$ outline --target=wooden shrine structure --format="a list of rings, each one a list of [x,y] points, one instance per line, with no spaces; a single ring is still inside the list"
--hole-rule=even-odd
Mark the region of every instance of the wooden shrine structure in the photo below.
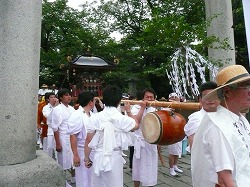
[[[105,84],[104,80],[102,78],[102,74],[106,72],[114,70],[116,68],[116,64],[112,62],[106,61],[101,57],[97,56],[93,56],[89,54],[85,54],[77,57],[73,60],[70,63],[70,74],[71,74],[73,78],[72,79],[73,84],[76,85],[76,90],[74,95],[73,96],[77,97],[78,94],[82,91],[90,91],[94,93],[98,96],[101,97],[102,95],[102,91]],[[72,92],[74,91],[73,89]]]

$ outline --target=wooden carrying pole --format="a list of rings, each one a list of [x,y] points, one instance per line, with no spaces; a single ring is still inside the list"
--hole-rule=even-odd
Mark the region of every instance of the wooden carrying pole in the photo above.
[[[171,102],[155,101],[148,101],[147,106],[158,107],[163,107],[176,109],[187,110],[195,110],[197,111],[201,109],[201,107],[200,103],[188,102],[177,102],[175,101]],[[129,105],[139,105],[143,102],[142,101],[134,100],[123,100],[120,102],[127,102],[131,104]]]

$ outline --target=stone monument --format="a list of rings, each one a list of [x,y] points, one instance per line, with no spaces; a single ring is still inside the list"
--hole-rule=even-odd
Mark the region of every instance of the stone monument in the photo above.
[[[35,138],[36,130],[37,98],[37,94],[39,78],[40,45],[41,35],[41,23],[42,1],[38,0],[26,1],[28,0],[0,0],[0,81],[1,79],[0,100],[1,105],[0,112],[0,186],[8,187],[21,186],[29,187],[42,186],[44,187],[65,186],[65,175],[61,167],[51,158],[42,151],[36,151],[36,142]]]

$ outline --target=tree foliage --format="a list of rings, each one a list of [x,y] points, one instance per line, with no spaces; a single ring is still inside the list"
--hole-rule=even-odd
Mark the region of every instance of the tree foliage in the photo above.
[[[206,38],[205,25],[206,27],[204,9],[205,9],[203,0],[188,1],[184,0],[175,1],[169,0],[162,1],[152,0],[142,1],[122,0],[103,2],[97,9],[100,14],[105,20],[109,19],[114,20],[110,24],[110,32],[117,30],[125,36],[120,42],[116,51],[116,55],[120,60],[121,71],[125,71],[128,79],[135,77],[138,77],[146,79],[162,79],[159,77],[165,77],[166,80],[163,85],[158,85],[164,87],[168,86],[165,70],[168,66],[170,62],[169,58],[177,48],[187,45],[196,40],[205,40]],[[204,53],[204,47],[196,46],[194,47],[196,48]],[[161,89],[155,85],[152,85],[157,91]]]
[[[234,31],[235,42],[236,56],[236,60],[237,64],[240,64],[244,66],[248,69],[249,69],[249,60],[248,53],[246,36],[244,20],[243,11],[242,0],[234,0],[232,1],[233,13],[233,17],[234,27],[233,25]]]
[[[88,47],[94,48],[98,54],[104,48],[109,38],[109,34],[105,30],[101,30],[97,28],[93,29],[91,24],[89,22],[89,18],[91,15],[86,12],[80,12],[71,8],[67,6],[67,0],[58,0],[54,2],[50,2],[43,0],[42,28],[41,45],[41,52],[40,75],[40,83],[45,82],[48,84],[56,83],[60,86],[62,81],[65,76],[65,72],[60,69],[60,67],[67,66],[67,62],[66,57],[71,55],[73,58],[86,52]]]
[[[207,47],[217,38],[207,38],[206,33],[205,5],[203,0],[137,0],[102,0],[98,1],[94,0],[90,3],[86,3],[82,5],[82,11],[75,10],[67,6],[67,0],[57,0],[54,2],[50,2],[43,0],[43,7],[42,26],[40,80],[41,83],[45,82],[51,84],[56,82],[59,86],[63,78],[65,72],[59,68],[61,64],[67,65],[66,57],[69,55],[73,57],[84,53],[89,46],[93,54],[100,56],[109,61],[113,61],[114,58],[118,58],[120,62],[115,71],[104,74],[103,77],[107,83],[120,85],[125,91],[128,87],[127,82],[134,79],[138,79],[142,82],[150,82],[160,96],[165,96],[166,92],[170,92],[172,90],[165,90],[161,88],[169,88],[165,70],[170,64],[170,57],[178,47],[191,45],[195,41],[203,41],[198,45],[194,45],[191,47],[206,57],[207,53]],[[234,23],[237,52],[237,60],[241,62],[246,61],[247,55],[242,6],[241,0],[233,0],[234,16]],[[120,41],[116,41],[109,36],[114,30],[119,32],[124,36]]]

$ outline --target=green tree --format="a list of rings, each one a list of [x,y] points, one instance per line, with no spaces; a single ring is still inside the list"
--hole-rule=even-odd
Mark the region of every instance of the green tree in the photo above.
[[[66,58],[68,56],[72,56],[73,58],[86,52],[88,46],[97,47],[102,46],[102,41],[107,39],[107,33],[105,37],[99,31],[99,34],[95,33],[88,22],[87,16],[90,16],[86,13],[80,12],[71,8],[67,6],[67,0],[58,0],[54,2],[48,2],[47,0],[43,0],[42,26],[41,45],[41,52],[40,75],[40,82],[49,84],[56,83],[60,85],[65,76],[65,71],[61,70],[60,67],[66,67],[68,66]]]
[[[248,69],[249,69],[249,64],[248,53],[246,36],[245,27],[244,21],[243,10],[242,0],[232,0],[233,14],[233,18],[234,26],[233,24],[235,41],[236,57],[236,63],[242,65]]]
[[[168,85],[165,70],[168,66],[170,62],[169,57],[172,55],[176,48],[187,45],[196,40],[205,41],[206,37],[205,28],[206,30],[204,3],[202,0],[189,1],[185,0],[174,1],[170,0],[161,1],[153,0],[142,1],[122,0],[104,2],[96,9],[98,13],[97,17],[101,15],[105,21],[108,20],[113,20],[108,27],[110,27],[109,32],[118,31],[124,35],[124,37],[117,46],[116,55],[120,60],[119,66],[123,68],[118,70],[125,73],[128,77],[124,78],[128,80],[134,77],[154,81],[151,79],[157,79],[161,80],[163,76],[166,80],[164,84],[151,85],[157,90],[161,89],[156,87],[167,87]],[[195,46],[195,48],[203,53],[205,48],[200,46]],[[112,75],[116,77],[118,74],[117,72]]]
[[[206,31],[205,5],[203,0],[142,0],[138,1],[132,0],[103,0],[99,1],[93,0],[91,3],[82,5],[83,11],[75,10],[67,6],[67,0],[57,0],[53,3],[43,0],[42,32],[41,47],[41,65],[40,82],[49,84],[61,82],[65,76],[63,71],[59,68],[61,64],[67,65],[66,57],[69,55],[73,58],[85,52],[89,46],[94,55],[100,56],[109,61],[113,61],[115,57],[119,59],[119,64],[116,70],[102,75],[106,83],[119,85],[125,91],[128,87],[128,81],[135,79],[140,79],[140,87],[144,82],[146,86],[150,80],[152,86],[160,96],[166,96],[166,87],[170,93],[168,80],[165,71],[170,66],[170,57],[177,48],[185,46],[191,45],[193,41],[202,41],[201,44],[192,46],[196,51],[205,56],[207,55],[207,47],[218,38],[207,38]],[[234,25],[235,33],[235,41],[237,52],[237,63],[241,64],[247,61],[247,53],[243,15],[242,4],[241,0],[233,0]],[[123,36],[122,40],[117,42],[109,36],[114,31],[120,32]]]

